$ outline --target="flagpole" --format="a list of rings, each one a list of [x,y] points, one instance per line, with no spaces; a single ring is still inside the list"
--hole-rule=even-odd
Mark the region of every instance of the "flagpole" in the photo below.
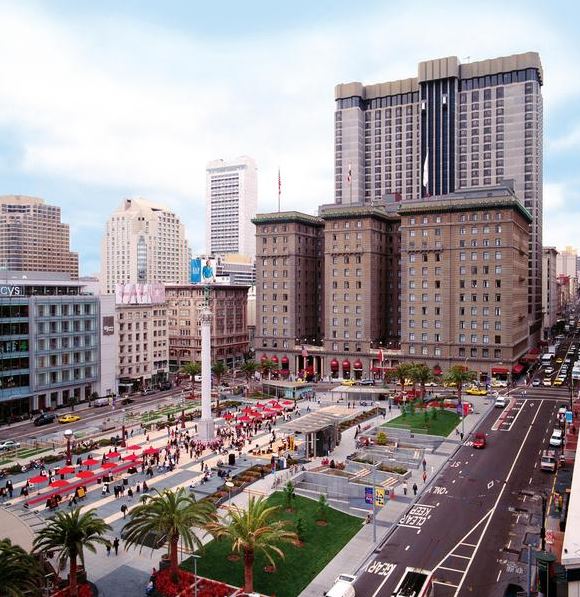
[[[282,211],[281,210],[281,181],[280,168],[278,168],[278,212]]]

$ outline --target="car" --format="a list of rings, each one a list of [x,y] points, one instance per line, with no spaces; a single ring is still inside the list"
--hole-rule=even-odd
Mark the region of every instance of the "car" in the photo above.
[[[558,421],[564,421],[566,416],[567,408],[565,405],[561,405],[557,413],[557,417]]]
[[[504,408],[507,404],[507,400],[505,396],[498,396],[495,401],[494,406],[495,407],[500,408]]]
[[[438,383],[434,381],[429,381],[431,382],[427,382],[423,385],[425,385],[425,387],[437,387],[438,385]]]
[[[109,406],[109,398],[107,397],[96,398],[92,403],[93,407],[104,407]]]
[[[541,380],[538,378],[534,378],[532,381],[532,385],[533,387],[537,387],[541,385]]]
[[[356,383],[356,381],[352,379],[346,379],[341,382],[341,385],[348,386],[354,386]]]
[[[559,377],[555,379],[553,383],[553,386],[560,386],[562,385],[564,380],[561,378]]]
[[[552,384],[551,379],[549,378],[544,378],[542,384],[543,382],[543,386],[551,386]]]
[[[152,388],[145,388],[141,393],[142,396],[145,396],[154,394],[158,391],[156,389]]]
[[[172,386],[173,385],[169,382],[164,382],[160,384],[159,385],[159,390],[162,391],[166,391],[171,390]]]
[[[487,391],[486,389],[480,388],[471,387],[466,390],[466,394],[470,395],[479,396],[486,396],[488,392]]]
[[[374,386],[375,384],[375,380],[373,379],[365,378],[367,379],[363,379],[359,380],[359,385],[363,385]]]
[[[194,382],[200,383],[202,381],[202,377],[201,374],[194,376]]]
[[[59,416],[58,422],[62,424],[73,423],[78,421],[81,420],[81,417],[77,415],[67,414],[60,417]]]
[[[134,403],[134,400],[130,398],[126,397],[121,400],[121,405],[125,406],[130,404]]]
[[[476,433],[473,442],[473,448],[477,449],[481,449],[485,448],[486,444],[486,437],[485,433],[481,432],[477,432],[479,433]]]
[[[563,433],[562,429],[556,428],[555,427],[549,441],[549,445],[553,447],[559,447],[562,445],[563,441]]]
[[[558,363],[562,363],[563,361],[564,360],[560,357],[559,357],[555,359],[555,362]]]
[[[554,371],[553,367],[549,366],[545,369],[545,374],[548,375],[552,375]]]
[[[324,593],[325,597],[355,597],[355,591],[353,585],[357,577],[351,575],[345,574],[340,574],[336,579],[334,584],[330,590]]]
[[[0,441],[0,451],[5,451],[20,448],[20,443],[16,441],[11,439],[6,439],[8,440],[4,440]]]
[[[52,413],[43,413],[41,414],[35,418],[33,422],[34,426],[42,426],[48,424],[54,423],[56,419],[56,415]]]
[[[544,450],[541,455],[540,468],[542,470],[553,472],[555,472],[557,468],[557,459],[555,450]]]

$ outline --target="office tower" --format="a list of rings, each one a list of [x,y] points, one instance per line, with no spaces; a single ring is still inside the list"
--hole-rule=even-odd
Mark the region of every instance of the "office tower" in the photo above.
[[[190,257],[183,224],[176,215],[165,208],[141,198],[124,199],[119,209],[114,212],[107,222],[105,235],[102,242],[101,265],[101,281],[103,294],[114,294],[116,284],[161,282],[166,283],[186,283],[189,279]]]
[[[558,307],[558,290],[557,279],[558,275],[557,266],[557,262],[558,252],[555,247],[543,247],[543,254],[542,292],[544,321],[543,323],[544,339],[549,339],[551,336],[551,329],[557,323]]]
[[[531,214],[521,204],[511,188],[499,186],[487,189],[459,191],[441,200],[422,199],[402,203],[399,210],[401,217],[401,310],[402,326],[401,341],[402,355],[411,359],[418,359],[437,368],[447,369],[450,365],[464,362],[473,370],[478,371],[482,380],[488,377],[496,364],[515,368],[528,349],[527,326],[527,269]]]
[[[376,201],[389,193],[396,193],[406,200],[441,196],[460,190],[497,185],[505,179],[513,179],[515,194],[532,215],[529,258],[528,331],[531,343],[538,339],[542,324],[541,302],[543,149],[542,67],[538,53],[531,52],[461,65],[456,56],[419,63],[418,77],[365,86],[357,82],[337,85],[335,92],[335,202],[341,204]]]
[[[209,297],[210,309],[213,314],[211,338],[211,363],[222,361],[229,368],[237,367],[243,362],[244,356],[248,351],[247,310],[247,301],[248,287],[239,285],[212,285]],[[167,285],[165,291],[168,319],[169,347],[169,366],[171,372],[178,372],[185,363],[201,361],[201,325],[199,319],[201,308],[207,299],[203,286],[187,285]]]
[[[217,160],[209,162],[206,171],[206,250],[209,255],[219,255],[237,253],[255,258],[255,230],[251,220],[255,216],[257,207],[257,168],[253,159],[246,156],[231,161]]]
[[[577,278],[577,250],[573,247],[567,246],[557,254],[556,265],[557,275],[561,275],[568,276],[572,278]]]
[[[0,269],[16,272],[56,272],[69,274],[73,279],[78,277],[78,254],[70,251],[70,233],[68,225],[61,223],[61,212],[59,207],[46,204],[43,199],[31,197],[10,195],[0,197]]]

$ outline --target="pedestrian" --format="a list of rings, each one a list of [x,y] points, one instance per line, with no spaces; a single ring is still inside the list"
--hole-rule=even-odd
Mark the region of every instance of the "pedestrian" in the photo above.
[[[415,497],[417,495],[418,487],[416,483],[414,483],[412,487],[414,494]]]
[[[427,464],[425,457],[422,462],[423,470],[425,473]]]
[[[408,489],[407,483],[406,480],[403,484],[403,492],[406,497]]]
[[[464,433],[462,432],[460,432],[460,439],[462,443],[464,438]]]
[[[111,553],[111,543],[109,542],[107,542],[106,547],[107,556],[110,557]]]
[[[9,479],[6,483],[6,489],[8,492],[10,498],[14,497],[13,496],[13,484],[11,480]]]
[[[119,545],[120,543],[118,538],[116,536],[113,542],[113,547],[115,551],[115,554],[117,557],[118,553]]]
[[[423,476],[422,474],[423,482],[425,483],[427,478],[427,474],[426,471],[423,471]]]
[[[121,506],[121,510],[124,519],[126,518],[126,514],[127,510],[128,509],[126,504],[124,504]]]
[[[389,402],[388,407],[389,413],[391,413],[392,407],[391,402]]]

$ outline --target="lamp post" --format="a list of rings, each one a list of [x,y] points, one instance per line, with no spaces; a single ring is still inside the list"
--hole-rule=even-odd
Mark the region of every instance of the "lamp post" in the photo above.
[[[225,484],[228,488],[228,502],[231,502],[231,493],[232,487],[233,489],[235,485],[234,484],[231,480],[229,480],[225,482]]]
[[[194,563],[194,575],[195,579],[194,592],[194,597],[198,597],[198,587],[197,566],[197,561],[201,556],[197,554],[191,554],[192,559],[193,557]]]
[[[126,418],[126,411],[127,410],[123,409],[122,428],[121,447],[126,447],[126,438],[125,440],[126,434],[125,422]]]
[[[64,435],[66,439],[67,443],[66,450],[66,465],[69,466],[72,464],[71,441],[73,434],[72,430],[68,429],[64,431]]]
[[[181,417],[181,428],[185,430],[186,425],[185,420],[185,411],[184,406],[185,404],[183,392],[181,394],[181,410],[182,408]]]

